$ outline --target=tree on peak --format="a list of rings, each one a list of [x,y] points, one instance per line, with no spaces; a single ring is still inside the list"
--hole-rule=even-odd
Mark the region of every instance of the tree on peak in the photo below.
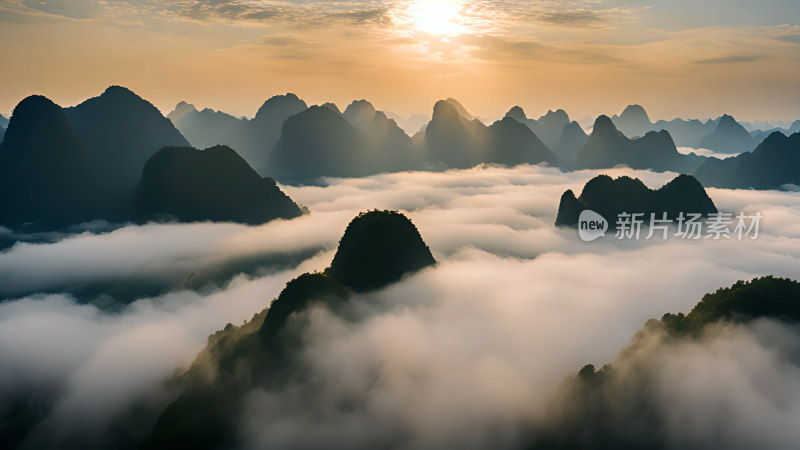
[[[352,220],[346,229],[330,267],[325,272],[356,291],[365,291],[381,287],[398,280],[407,273],[416,271],[428,266],[435,264],[435,260],[413,223],[404,215],[396,211],[382,211],[374,210],[360,214]]]

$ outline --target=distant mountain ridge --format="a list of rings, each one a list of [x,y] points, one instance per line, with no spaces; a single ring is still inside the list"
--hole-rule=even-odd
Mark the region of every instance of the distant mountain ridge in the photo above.
[[[197,110],[194,105],[184,102],[180,102],[171,113],[167,116],[174,125],[189,142],[193,146],[197,148],[206,148],[218,145],[222,142],[224,136],[228,134],[232,129],[240,124],[241,120],[226,113],[206,108],[201,111]]]
[[[182,222],[209,221],[228,221],[256,225],[278,218],[289,219],[303,214],[298,206],[278,188],[274,180],[260,176],[233,150],[225,146],[216,146],[201,151],[190,147],[164,147],[147,161],[133,199],[134,216],[141,221],[168,218],[174,218]]]
[[[800,132],[795,133],[788,137],[780,132],[774,132],[769,136],[751,152],[745,152],[735,157],[722,160],[715,158],[710,158],[696,170],[695,175],[705,186],[730,188],[778,189],[788,185],[800,186]]]
[[[718,212],[716,207],[698,180],[689,175],[680,175],[657,190],[650,189],[641,180],[624,176],[614,179],[606,175],[599,175],[586,183],[580,196],[576,198],[572,190],[565,191],[560,200],[555,226],[577,227],[580,213],[585,210],[591,210],[601,215],[608,221],[610,229],[615,229],[617,218],[621,212],[634,213],[643,213],[642,220],[649,221],[651,212],[661,219],[663,213],[667,213],[667,218],[673,220],[681,213],[687,214],[694,213],[705,215]]]
[[[374,210],[357,215],[346,228],[330,267],[323,272],[305,273],[288,282],[282,292],[265,309],[241,326],[230,325],[209,337],[207,346],[200,353],[187,371],[174,380],[179,394],[162,412],[142,448],[228,448],[235,440],[235,414],[249,391],[255,388],[284,386],[294,378],[306,375],[307,371],[296,357],[305,348],[301,333],[305,319],[304,312],[314,307],[348,320],[358,320],[348,312],[349,301],[355,292],[366,292],[382,288],[420,270],[434,265],[436,261],[413,223],[400,212]]]
[[[305,102],[292,93],[275,96],[265,101],[251,120],[241,120],[221,138],[219,143],[229,146],[241,154],[261,176],[270,176],[269,160],[274,147],[281,137],[281,131],[285,121],[290,117],[305,111],[308,107]]]
[[[574,167],[595,169],[604,168],[610,168],[620,165],[625,165],[634,169],[650,169],[658,171],[674,171],[682,173],[691,173],[706,159],[695,155],[684,155],[678,152],[669,132],[663,130],[658,132],[650,131],[640,138],[629,139],[615,127],[612,121],[608,116],[601,115],[596,120],[591,134],[584,145],[577,153]]]
[[[188,142],[173,125],[157,108],[128,89],[120,86],[110,86],[100,96],[89,99],[76,106],[63,109],[75,132],[86,147],[90,157],[95,163],[105,189],[113,191],[117,199],[129,196],[139,180],[145,162],[163,146],[189,146]]]
[[[757,144],[749,132],[730,115],[725,114],[720,118],[714,131],[702,138],[699,144],[700,148],[707,148],[722,153],[741,153],[751,151]]]

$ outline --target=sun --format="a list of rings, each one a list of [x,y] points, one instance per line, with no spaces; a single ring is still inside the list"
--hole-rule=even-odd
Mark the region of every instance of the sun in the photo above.
[[[463,7],[462,1],[456,0],[431,0],[427,1],[413,1],[407,6],[406,14],[412,27],[418,31],[436,36],[454,35],[463,33],[465,28],[461,14]]]

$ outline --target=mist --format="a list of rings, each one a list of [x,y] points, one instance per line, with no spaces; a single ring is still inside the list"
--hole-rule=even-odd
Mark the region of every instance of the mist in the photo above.
[[[612,362],[647,320],[669,312],[688,312],[704,294],[739,280],[769,274],[800,279],[800,192],[707,190],[720,211],[761,212],[764,217],[758,240],[661,240],[580,242],[575,231],[553,227],[561,193],[569,188],[577,192],[597,173],[633,175],[656,189],[676,174],[620,169],[564,173],[554,168],[522,165],[512,169],[484,166],[461,171],[393,173],[358,179],[326,179],[324,186],[282,187],[293,199],[309,208],[311,214],[254,227],[220,223],[128,225],[106,233],[88,231],[48,243],[19,243],[0,254],[0,295],[10,299],[0,304],[0,398],[9,399],[35,391],[42,400],[41,416],[22,444],[27,448],[62,447],[67,444],[136,446],[146,435],[160,409],[173,398],[168,380],[189,365],[210,334],[229,323],[240,324],[267,306],[293,276],[326,267],[347,224],[358,212],[374,208],[402,210],[414,223],[440,263],[379,291],[357,296],[361,320],[346,322],[324,309],[308,310],[304,351],[296,357],[312,376],[280,391],[255,390],[248,395],[240,410],[240,440],[244,446],[290,448],[338,447],[451,448],[515,448],[529,442],[528,430],[544,425],[556,387],[584,365]],[[671,446],[702,445],[702,428],[693,436],[681,421],[698,409],[696,391],[710,383],[719,387],[711,399],[722,403],[727,392],[736,392],[719,414],[706,416],[720,424],[732,420],[766,425],[740,430],[775,447],[791,442],[793,427],[782,426],[783,434],[769,436],[768,421],[781,411],[800,411],[800,396],[796,394],[798,336],[773,323],[758,323],[686,348],[672,348],[657,360],[659,372],[693,372],[696,377],[664,376],[657,392],[670,416],[663,429]],[[107,293],[82,298],[78,285],[110,286],[127,280],[158,285],[156,292],[120,301]],[[747,411],[753,399],[773,399],[776,389],[791,393],[774,402],[761,402],[763,418]],[[133,414],[142,419],[140,428],[120,432],[120,421]],[[187,286],[186,278],[211,273],[209,284]],[[255,261],[238,275],[236,261]]]

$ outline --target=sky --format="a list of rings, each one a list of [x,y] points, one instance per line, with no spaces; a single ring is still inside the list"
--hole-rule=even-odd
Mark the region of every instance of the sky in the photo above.
[[[167,113],[181,100],[235,114],[252,116],[267,97],[292,91],[311,104],[332,101],[343,107],[354,99],[367,98],[379,108],[405,115],[430,112],[435,100],[454,96],[480,117],[498,117],[516,104],[535,117],[560,106],[575,118],[620,112],[627,104],[642,103],[654,119],[680,117],[714,117],[726,112],[741,120],[792,120],[800,117],[800,4],[791,0],[746,1],[742,0],[586,0],[486,1],[464,0],[403,1],[137,0],[0,0],[0,113],[7,115],[20,99],[38,92],[65,106],[74,105],[114,84],[127,86]]]

